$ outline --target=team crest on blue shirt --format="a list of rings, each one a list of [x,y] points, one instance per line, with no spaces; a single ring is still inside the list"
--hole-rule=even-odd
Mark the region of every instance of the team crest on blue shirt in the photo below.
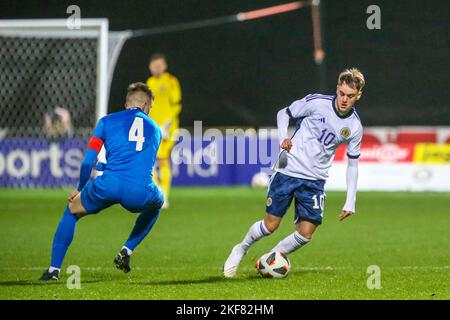
[[[349,137],[351,132],[349,128],[348,127],[344,127],[346,128],[341,129],[340,133],[343,138],[347,138]]]
[[[272,203],[272,198],[270,197],[268,197],[266,203],[267,207],[270,207]]]

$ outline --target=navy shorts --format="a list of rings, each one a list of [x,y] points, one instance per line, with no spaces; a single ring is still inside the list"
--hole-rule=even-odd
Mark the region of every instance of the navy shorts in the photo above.
[[[81,203],[88,213],[96,213],[115,204],[121,204],[124,208],[133,213],[142,212],[149,210],[161,208],[164,201],[163,195],[159,187],[153,184],[145,187],[121,179],[115,176],[102,174],[88,183],[81,191]]]
[[[277,172],[271,178],[268,190],[266,208],[266,212],[279,217],[283,217],[290,205],[293,199],[295,199],[295,224],[299,221],[304,220],[314,223],[316,226],[322,223],[325,195],[324,190],[325,180],[309,180],[293,177]]]

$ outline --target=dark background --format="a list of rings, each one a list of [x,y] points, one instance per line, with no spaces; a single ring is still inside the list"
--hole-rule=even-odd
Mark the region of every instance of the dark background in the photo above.
[[[312,25],[310,8],[243,23],[234,23],[202,29],[136,38],[127,41],[121,53],[115,72],[110,95],[109,112],[121,109],[127,84],[137,81],[145,81],[149,75],[147,67],[150,54],[156,51],[165,53],[169,57],[170,71],[179,78],[183,92],[182,126],[192,126],[194,120],[203,120],[203,126],[237,125],[242,126],[274,126],[276,111],[308,93],[317,92],[332,94],[335,88],[337,74],[344,68],[355,66],[364,72],[367,83],[358,110],[364,125],[450,125],[449,78],[449,1],[397,1],[393,0],[363,1],[342,1],[322,0],[323,35],[326,59],[322,69],[315,65],[313,57]],[[222,16],[288,2],[281,0],[232,0],[214,1],[174,0],[154,1],[146,0],[124,1],[2,1],[0,3],[0,18],[67,18],[66,7],[71,4],[80,5],[82,17],[109,17],[110,30],[142,29]],[[366,29],[367,7],[373,3],[381,7],[381,30]],[[321,71],[326,82],[320,82]]]

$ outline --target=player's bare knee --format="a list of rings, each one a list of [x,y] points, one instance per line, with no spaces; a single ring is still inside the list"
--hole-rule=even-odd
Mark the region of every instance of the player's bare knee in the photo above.
[[[278,229],[279,223],[273,222],[269,222],[271,223],[265,223],[265,225],[267,229],[270,233],[272,233]]]
[[[318,225],[312,222],[306,220],[302,220],[297,223],[296,224],[296,229],[299,234],[303,237],[309,240],[311,240],[313,236],[313,234],[317,228]]]
[[[266,214],[265,218],[264,219],[264,224],[268,231],[272,233],[273,232],[277,230],[282,219],[269,214]]]
[[[313,234],[311,233],[306,233],[304,232],[303,234],[299,232],[301,236],[302,236],[308,240],[308,241],[312,240]]]
[[[72,214],[78,218],[76,219],[80,219],[83,217],[87,215],[87,214],[83,207],[82,207],[81,203],[78,203],[75,201],[69,203],[69,209],[71,213]]]
[[[75,205],[72,201],[70,204],[69,202],[69,207],[70,213],[78,217],[79,213],[77,209],[78,209],[76,203]]]
[[[300,235],[308,240],[312,240],[313,235],[313,231],[307,230],[304,229],[297,225],[296,228],[296,230]]]
[[[74,214],[75,216],[76,214],[76,207],[73,202],[70,202],[68,206],[70,211],[70,213]]]

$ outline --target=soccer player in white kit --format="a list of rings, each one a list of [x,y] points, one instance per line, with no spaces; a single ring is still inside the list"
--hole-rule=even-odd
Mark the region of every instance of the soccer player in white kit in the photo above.
[[[322,222],[324,204],[325,198],[324,187],[337,147],[342,144],[347,144],[347,152],[348,162],[346,179],[347,185],[347,192],[346,201],[339,217],[341,221],[355,212],[356,190],[358,174],[358,160],[363,132],[362,125],[353,105],[362,97],[362,89],[365,84],[364,76],[357,68],[344,70],[339,76],[335,95],[310,94],[299,100],[293,102],[290,106],[280,110],[277,115],[277,123],[280,146],[282,150],[278,167],[270,180],[267,197],[266,212],[264,219],[253,224],[242,241],[233,247],[232,251],[223,267],[224,277],[231,278],[235,276],[240,262],[251,246],[260,239],[273,233],[278,227],[293,199],[295,206],[295,232],[280,241],[271,251],[277,251],[288,254],[300,248],[308,243],[316,229]],[[289,139],[288,132],[289,120],[293,118],[298,119],[295,133]]]

